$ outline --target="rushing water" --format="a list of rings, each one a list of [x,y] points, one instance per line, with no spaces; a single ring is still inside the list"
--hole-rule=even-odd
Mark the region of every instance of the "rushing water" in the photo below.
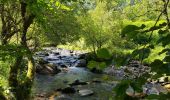
[[[114,97],[113,88],[116,84],[118,82],[114,80],[114,77],[103,74],[97,74],[90,72],[87,68],[77,67],[73,66],[76,64],[77,56],[77,54],[70,56],[70,52],[68,50],[56,49],[47,49],[53,52],[60,52],[60,55],[54,55],[53,53],[50,53],[50,55],[46,57],[42,57],[45,59],[54,59],[49,61],[49,62],[57,65],[62,63],[63,64],[69,65],[69,68],[68,66],[67,71],[63,71],[57,74],[53,75],[48,75],[36,74],[36,77],[34,87],[34,94],[42,94],[47,95],[48,93],[48,99],[42,96],[41,99],[34,98],[37,100],[47,100],[50,98],[52,98],[54,100],[107,100]],[[77,92],[75,93],[70,94],[66,94],[58,93],[56,90],[60,88],[65,88],[69,86],[68,84],[70,84],[74,82],[76,80],[78,80],[84,82],[88,82],[88,84],[86,85],[81,85],[73,86],[73,88],[75,88]],[[78,90],[82,90],[83,89],[88,89],[93,91],[94,93],[93,95],[89,96],[82,97],[78,92]],[[110,79],[108,81],[104,80],[104,78]],[[92,81],[97,80],[101,82],[94,82]],[[60,56],[61,59],[58,59],[59,56]]]

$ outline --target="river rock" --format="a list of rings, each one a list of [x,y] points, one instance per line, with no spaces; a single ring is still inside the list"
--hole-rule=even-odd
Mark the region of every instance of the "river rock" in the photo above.
[[[50,56],[49,55],[48,53],[44,51],[45,52],[37,52],[36,55],[40,57]]]
[[[135,92],[133,88],[130,86],[129,86],[126,91],[126,94],[130,96],[134,96]]]
[[[164,86],[166,89],[170,89],[170,82],[169,84],[165,84]]]
[[[165,94],[169,91],[167,89],[162,86],[160,85],[162,84],[150,83],[146,83],[143,87],[143,92],[148,95],[153,94],[160,95],[158,94],[163,93]]]
[[[61,72],[61,70],[57,68],[57,66],[53,64],[47,64],[43,65],[37,65],[36,68],[36,72],[40,74],[56,74],[60,72]]]
[[[102,81],[100,80],[95,79],[91,81],[94,83],[102,83]]]
[[[103,71],[96,68],[92,68],[90,71],[94,73],[101,74],[103,73]]]
[[[62,95],[56,97],[54,100],[74,100],[72,98],[66,95],[62,94]],[[50,98],[50,100],[51,100],[51,99]],[[52,100],[53,100],[53,99],[52,98]]]
[[[80,97],[81,96],[86,96],[93,95],[95,93],[91,90],[87,89],[82,89],[84,90],[79,90]]]
[[[38,64],[42,65],[50,63],[48,61],[43,59],[44,58],[39,58],[38,60]]]
[[[77,91],[73,88],[71,87],[67,87],[63,89],[57,89],[57,91],[60,91],[65,94],[75,93]]]
[[[79,56],[78,54],[78,59],[85,59],[86,55],[87,54],[80,54]]]
[[[155,87],[151,87],[153,88],[149,89],[147,93],[148,95],[153,94],[159,95],[159,89],[158,91]]]
[[[60,53],[59,52],[55,52],[52,54],[56,55],[60,55]]]
[[[86,67],[87,65],[87,61],[85,59],[81,59],[77,61],[75,67]]]
[[[115,71],[114,67],[108,67],[104,69],[104,73],[111,75],[115,75]]]
[[[69,84],[70,86],[83,85],[87,85],[87,82],[82,82],[78,80],[75,80],[73,83]]]
[[[47,58],[46,61],[53,61],[58,60],[58,58]]]
[[[72,50],[70,50],[70,53],[74,53],[74,51]]]
[[[61,64],[60,67],[63,68],[68,68],[68,66],[64,64]]]

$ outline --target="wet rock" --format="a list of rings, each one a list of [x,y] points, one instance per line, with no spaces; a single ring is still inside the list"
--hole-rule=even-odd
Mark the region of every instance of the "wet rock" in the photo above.
[[[73,53],[75,51],[71,50],[70,49],[70,53]]]
[[[60,72],[61,72],[61,70],[57,68],[57,66],[53,64],[47,64],[43,65],[37,65],[36,68],[36,72],[40,74],[56,74]]]
[[[49,54],[47,53],[45,53],[44,56],[49,56]]]
[[[75,93],[77,91],[73,88],[71,87],[67,87],[63,89],[57,89],[57,91],[61,91],[62,93],[67,94]]]
[[[54,100],[74,100],[72,99],[71,98],[71,97],[64,95],[59,95],[61,96],[57,96]],[[52,98],[52,100],[53,100],[53,99]]]
[[[75,80],[73,83],[69,84],[70,86],[83,85],[87,85],[87,82],[82,82],[78,80]]]
[[[135,92],[133,88],[130,86],[129,86],[126,91],[126,94],[130,96],[134,96]]]
[[[64,65],[66,64],[61,64],[60,67],[63,68],[67,68],[69,66]]]
[[[98,80],[94,79],[96,80],[92,80],[93,83],[101,83],[103,81]]]
[[[59,59],[62,59],[62,56],[58,56]]]
[[[115,75],[115,71],[114,67],[108,67],[104,69],[104,73],[111,75]]]
[[[142,92],[138,92],[134,90],[130,85],[126,90],[126,94],[129,96],[133,97],[137,97],[138,98],[139,97],[140,98],[145,96],[146,94]]]
[[[77,61],[75,67],[86,67],[87,65],[87,63],[85,59],[81,59]]]
[[[167,94],[168,92],[168,90],[164,87],[159,84],[154,87],[158,90],[159,90],[160,94],[161,93]]]
[[[95,93],[91,90],[87,89],[82,89],[84,90],[79,90],[80,97],[81,96],[86,96],[93,95]]]
[[[55,52],[52,54],[56,55],[60,55],[60,53],[59,52]]]
[[[78,59],[85,59],[86,58],[86,54],[80,54],[79,56],[78,54]]]
[[[159,95],[159,89],[158,91],[155,87],[151,87],[153,88],[149,89],[147,93],[148,95],[153,94]]]
[[[46,61],[53,61],[58,60],[58,58],[47,58]]]
[[[168,90],[159,84],[151,83],[146,83],[143,87],[143,92],[148,95],[153,94],[159,95],[161,93],[165,93],[165,95],[168,91]]]
[[[90,71],[94,73],[96,73],[101,74],[102,72],[103,71],[96,68],[92,68]]]
[[[48,61],[43,59],[44,58],[39,58],[38,60],[38,64],[42,65],[50,63]]]
[[[43,57],[48,56],[50,55],[46,52],[37,52],[36,55],[40,57]]]
[[[62,68],[61,71],[65,73],[67,73],[69,70],[69,68]]]

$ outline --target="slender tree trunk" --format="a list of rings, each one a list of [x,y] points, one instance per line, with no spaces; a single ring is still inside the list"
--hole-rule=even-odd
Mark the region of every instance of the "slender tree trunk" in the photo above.
[[[17,100],[19,99],[17,98],[20,98],[18,93],[19,83],[17,78],[18,76],[18,71],[21,65],[22,60],[22,56],[18,56],[16,59],[15,63],[13,63],[15,64],[10,66],[9,79],[8,77],[9,87],[10,87],[12,88],[12,92],[14,92],[14,95]]]
[[[27,72],[26,79],[23,85],[23,87],[27,87],[25,88],[26,90],[24,92],[24,98],[27,100],[29,100],[31,96],[31,90],[33,85],[35,73],[35,65],[34,60],[32,56],[32,55],[28,57],[28,67]]]
[[[33,14],[27,15],[26,16],[27,12],[26,10],[27,4],[24,2],[19,3],[21,4],[21,14],[23,22],[22,31],[21,41],[21,45],[26,48],[28,55],[27,53],[28,62],[26,79],[24,83],[23,82],[22,87],[24,87],[24,91],[20,94],[22,94],[22,99],[19,100],[29,100],[30,98],[31,91],[34,79],[35,69],[34,59],[33,58],[32,53],[27,44],[27,31],[31,24],[32,24],[35,17]]]

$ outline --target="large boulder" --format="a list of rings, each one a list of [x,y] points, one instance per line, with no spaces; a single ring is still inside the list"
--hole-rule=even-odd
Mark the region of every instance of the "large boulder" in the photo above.
[[[77,61],[75,67],[86,67],[87,65],[87,61],[85,59],[81,59]]]
[[[46,64],[42,65],[38,64],[36,67],[36,72],[40,74],[56,74],[60,72],[62,71],[59,69],[58,68],[56,65],[52,64]]]
[[[86,58],[86,54],[80,54],[79,56],[78,54],[78,59],[85,59]]]

